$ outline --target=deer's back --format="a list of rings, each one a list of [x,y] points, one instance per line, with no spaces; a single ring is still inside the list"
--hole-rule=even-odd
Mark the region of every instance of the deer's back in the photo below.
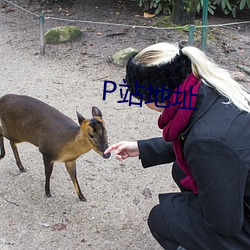
[[[57,140],[70,140],[66,137],[74,136],[71,134],[75,134],[79,127],[74,121],[59,111],[47,104],[43,102],[28,96],[20,95],[9,94],[4,96],[0,98],[0,117],[3,131],[5,137],[14,141],[17,142],[27,141],[39,147],[42,142],[48,140],[52,143],[57,143]]]

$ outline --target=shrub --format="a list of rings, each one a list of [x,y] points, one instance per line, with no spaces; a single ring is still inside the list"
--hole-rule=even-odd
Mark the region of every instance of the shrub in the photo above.
[[[218,5],[220,7],[224,14],[231,14],[235,19],[237,10],[241,11],[246,8],[250,9],[250,0],[208,0],[208,10],[210,14],[214,15],[215,11]],[[171,14],[172,5],[172,1],[175,1],[173,0],[136,0],[139,6],[144,8],[147,11],[154,11],[155,14],[163,13],[164,14]],[[197,13],[201,12],[204,0],[199,0],[199,1],[197,5]],[[192,1],[194,0],[190,0],[188,1]]]
[[[171,14],[171,10],[172,8],[171,4],[171,0],[136,0],[139,6],[139,7],[143,7],[145,10],[146,11],[152,11],[157,15],[161,13],[167,15]]]

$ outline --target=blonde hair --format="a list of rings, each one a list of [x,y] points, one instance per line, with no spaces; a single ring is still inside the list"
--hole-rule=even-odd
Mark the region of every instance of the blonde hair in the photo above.
[[[217,90],[221,95],[225,96],[229,100],[225,104],[233,103],[238,109],[250,112],[250,94],[237,82],[232,78],[229,72],[216,64],[210,59],[199,49],[191,46],[188,46],[181,49],[181,52],[190,59],[192,66],[192,71],[195,76],[202,80],[204,84]],[[147,66],[159,65],[170,62],[177,54],[181,54],[178,45],[174,44],[164,43],[158,43],[148,47],[144,49],[139,53],[135,56],[134,61],[137,64],[141,64]]]

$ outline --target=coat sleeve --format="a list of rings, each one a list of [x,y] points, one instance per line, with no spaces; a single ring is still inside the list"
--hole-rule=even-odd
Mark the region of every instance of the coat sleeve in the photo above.
[[[156,137],[158,138],[154,138],[145,140],[140,140],[138,141],[139,153],[140,153],[139,157],[141,160],[142,166],[145,168],[157,165],[169,163],[175,161],[175,154],[173,148],[173,146],[171,142],[166,142],[163,137]]]
[[[210,229],[215,231],[218,233],[228,237],[237,235],[243,226],[244,214],[244,207],[243,203],[245,186],[248,172],[248,167],[246,163],[234,148],[233,148],[225,142],[217,139],[204,137],[202,138],[192,138],[189,142],[187,141],[184,147],[184,154],[186,158],[192,174],[198,186],[199,192],[198,196],[204,216],[205,222]]]

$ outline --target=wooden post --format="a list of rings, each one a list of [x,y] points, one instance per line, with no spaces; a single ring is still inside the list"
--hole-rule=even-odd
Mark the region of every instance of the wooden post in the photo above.
[[[206,33],[207,29],[206,25],[207,27],[208,11],[208,0],[204,0],[203,2],[203,6],[202,21],[202,27],[203,25],[202,30],[202,51],[206,52]]]
[[[44,36],[45,32],[45,23],[44,12],[42,11],[39,16],[40,32],[40,54],[43,55],[45,54],[45,40]]]
[[[0,8],[6,7],[5,6],[5,0],[0,0]]]
[[[190,25],[189,27],[189,31],[188,42],[189,46],[193,46],[194,44],[194,34],[195,26],[194,25]]]

